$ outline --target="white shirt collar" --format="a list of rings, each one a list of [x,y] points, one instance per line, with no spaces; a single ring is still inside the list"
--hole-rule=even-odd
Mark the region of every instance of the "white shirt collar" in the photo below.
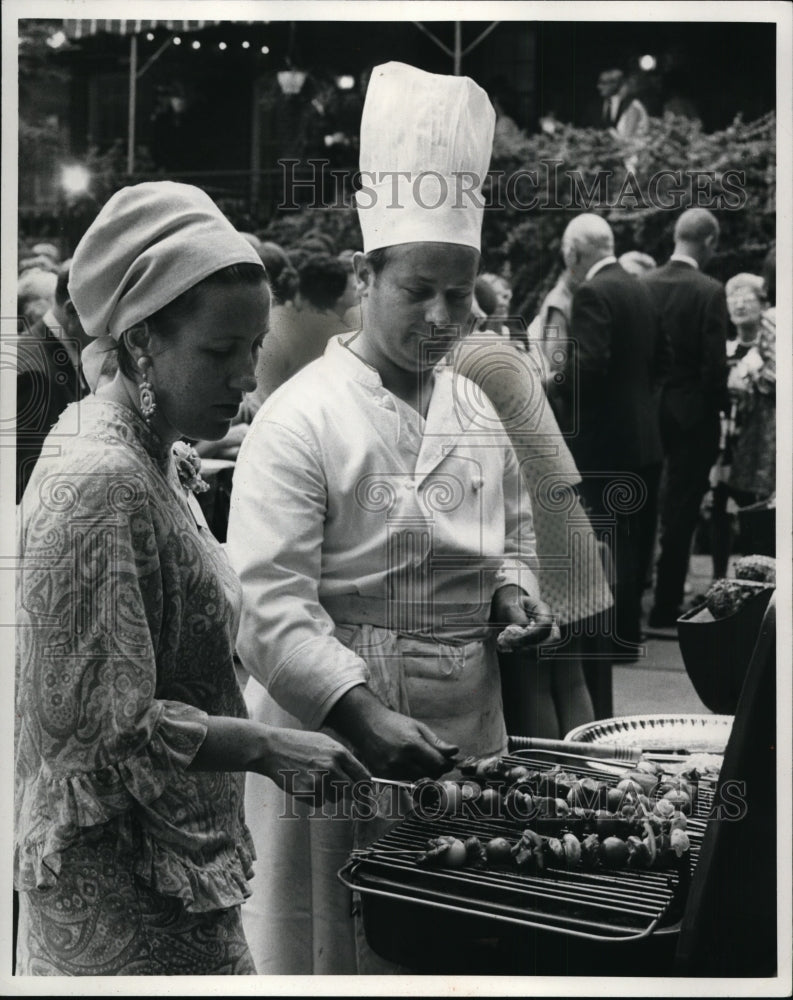
[[[614,255],[609,255],[597,261],[588,271],[585,277],[585,281],[591,280],[601,269],[610,264],[616,263],[617,259]]]
[[[670,258],[670,261],[676,261],[688,264],[699,271],[699,265],[696,259],[684,254],[673,253]]]
[[[68,337],[66,332],[55,316],[51,309],[46,312],[42,318],[42,322],[48,329],[51,334],[61,342],[69,357],[75,369],[79,371],[80,361],[80,353],[72,338]]]
[[[48,309],[42,317],[42,322],[52,334],[59,339],[63,339],[64,335],[62,328],[56,319],[52,309]]]

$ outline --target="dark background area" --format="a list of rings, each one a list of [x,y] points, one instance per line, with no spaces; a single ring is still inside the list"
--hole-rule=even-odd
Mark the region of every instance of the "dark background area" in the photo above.
[[[637,86],[650,114],[660,115],[671,98],[682,98],[709,131],[726,127],[738,113],[747,121],[775,108],[775,25],[758,23],[515,22],[500,22],[462,61],[462,72],[480,82],[522,129],[536,131],[541,116],[552,110],[558,119],[577,125],[597,124],[601,107],[595,86],[599,71],[614,66],[637,73]],[[149,146],[155,161],[191,158],[194,169],[228,169],[250,165],[251,81],[272,78],[290,63],[309,72],[300,100],[308,104],[337,74],[353,74],[356,88],[345,96],[338,123],[355,133],[370,67],[389,60],[406,61],[432,72],[450,73],[453,59],[411,22],[325,22],[222,23],[185,36],[181,46],[170,46],[138,81],[138,142]],[[104,33],[77,40],[59,57],[71,70],[71,128],[74,152],[123,138],[126,130],[128,37]],[[182,90],[187,106],[178,127],[156,119],[157,99],[163,88]],[[151,42],[141,35],[138,60],[141,66],[170,33],[158,27]],[[454,33],[452,22],[424,24],[444,44],[452,48]],[[462,23],[463,50],[488,28],[489,22]],[[637,59],[648,53],[658,60],[654,72],[639,71]],[[200,51],[190,47],[193,39],[201,39]],[[224,52],[216,47],[221,39],[229,46]]]

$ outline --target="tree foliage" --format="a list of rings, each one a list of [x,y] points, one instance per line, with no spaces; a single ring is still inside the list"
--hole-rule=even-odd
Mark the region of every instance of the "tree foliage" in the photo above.
[[[737,118],[727,130],[706,134],[698,121],[674,115],[651,119],[649,131],[637,149],[624,148],[608,131],[561,126],[552,134],[527,135],[516,130],[499,131],[485,193],[487,201],[483,231],[483,267],[506,275],[513,285],[513,307],[528,321],[535,315],[544,294],[552,287],[561,270],[560,246],[563,230],[576,213],[589,210],[604,215],[614,229],[617,253],[638,249],[663,262],[671,253],[674,222],[682,210],[696,203],[711,208],[721,224],[721,242],[708,271],[723,280],[743,269],[758,272],[768,249],[775,242],[776,120],[773,113],[748,124]],[[325,209],[311,208],[279,213],[263,228],[263,236],[290,248],[312,229],[329,234],[339,249],[360,246],[360,235],[353,207]],[[630,171],[625,164],[630,155],[636,156]]]

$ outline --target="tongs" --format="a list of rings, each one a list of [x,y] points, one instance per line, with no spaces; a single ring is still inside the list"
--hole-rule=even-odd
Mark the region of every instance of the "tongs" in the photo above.
[[[509,755],[520,758],[524,755],[531,757],[540,754],[563,765],[577,763],[583,764],[593,768],[615,772],[624,770],[641,759],[643,751],[636,745],[592,743],[524,737],[511,737]]]
[[[602,760],[614,763],[636,763],[641,759],[642,751],[640,747],[631,745],[581,742],[524,737],[511,737],[510,742],[510,755],[523,752],[540,752],[573,756],[589,760]]]

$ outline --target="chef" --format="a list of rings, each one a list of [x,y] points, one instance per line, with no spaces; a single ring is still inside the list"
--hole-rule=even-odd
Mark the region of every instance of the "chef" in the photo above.
[[[249,675],[246,698],[252,716],[288,728],[329,729],[353,747],[375,776],[411,779],[452,773],[457,756],[501,754],[507,749],[493,623],[514,624],[524,647],[556,638],[550,609],[539,600],[531,510],[511,445],[489,401],[442,360],[470,324],[483,210],[480,188],[489,166],[495,114],[485,92],[468,78],[429,74],[402,63],[388,63],[372,70],[361,123],[360,165],[364,183],[357,201],[364,251],[353,258],[362,309],[362,330],[331,339],[324,354],[275,392],[258,413],[241,448],[235,474],[227,547],[245,593],[238,652]],[[253,896],[243,908],[246,934],[260,974],[379,973],[393,971],[367,948],[361,927],[351,916],[350,896],[335,876],[353,847],[370,841],[379,825],[287,808],[275,785],[253,779],[246,788],[246,812],[260,861]]]

